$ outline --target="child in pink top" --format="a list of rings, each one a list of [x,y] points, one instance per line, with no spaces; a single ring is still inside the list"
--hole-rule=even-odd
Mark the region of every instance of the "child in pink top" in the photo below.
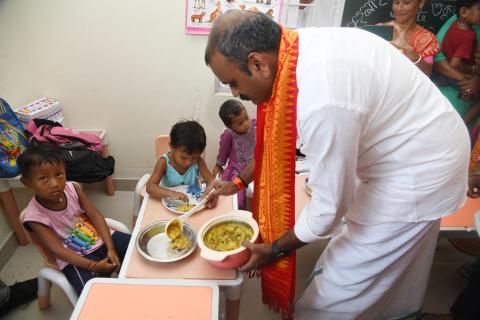
[[[44,145],[28,148],[18,159],[18,164],[21,170],[22,182],[29,188],[35,191],[35,195],[29,203],[24,213],[24,224],[27,229],[35,234],[43,246],[55,255],[58,268],[63,271],[69,281],[76,290],[80,294],[86,282],[92,278],[100,276],[107,276],[119,269],[129,243],[130,235],[115,231],[109,229],[103,216],[88,199],[82,189],[71,182],[66,181],[65,165],[59,149]]]
[[[220,138],[220,145],[216,164],[213,170],[213,176],[216,177],[217,173],[221,175],[222,180],[229,181],[243,170],[252,160],[254,156],[256,133],[256,123],[255,119],[250,119],[243,104],[237,100],[231,99],[224,102],[220,108],[219,115],[226,127]],[[245,190],[238,193],[238,205],[239,209],[245,209]]]

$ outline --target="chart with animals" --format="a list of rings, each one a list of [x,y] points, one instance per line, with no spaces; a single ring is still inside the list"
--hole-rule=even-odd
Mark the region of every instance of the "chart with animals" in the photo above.
[[[187,34],[208,34],[213,24],[222,14],[229,10],[235,9],[256,12],[261,12],[269,16],[279,23],[282,12],[283,0],[186,0],[186,18],[185,25]]]

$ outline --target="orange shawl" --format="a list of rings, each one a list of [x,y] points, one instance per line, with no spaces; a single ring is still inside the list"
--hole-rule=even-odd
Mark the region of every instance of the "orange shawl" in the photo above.
[[[278,69],[270,100],[257,106],[257,141],[255,150],[254,205],[254,215],[259,223],[261,237],[264,243],[272,243],[293,227],[295,220],[294,203],[296,136],[296,106],[298,90],[296,79],[296,67],[298,56],[298,33],[294,31],[283,28],[278,57]],[[295,252],[289,256],[284,257],[265,267],[261,271],[262,293],[263,302],[276,311],[281,310],[285,318],[291,318],[295,285]]]

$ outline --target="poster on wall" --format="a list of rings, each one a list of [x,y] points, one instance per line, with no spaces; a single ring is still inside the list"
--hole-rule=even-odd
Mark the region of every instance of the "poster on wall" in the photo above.
[[[214,22],[225,12],[232,9],[245,10],[255,12],[261,12],[266,14],[279,23],[282,14],[283,0],[186,0],[186,7],[185,28],[187,34],[200,34],[204,35],[208,34]]]

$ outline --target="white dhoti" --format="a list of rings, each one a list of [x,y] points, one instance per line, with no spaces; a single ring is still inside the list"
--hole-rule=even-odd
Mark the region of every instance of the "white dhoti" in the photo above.
[[[299,320],[319,319],[324,320],[363,319],[367,320],[380,319],[398,319],[414,313],[420,310],[423,302],[438,236],[440,220],[411,223],[398,222],[364,225],[347,220],[347,227],[337,236],[333,238],[318,261],[306,290],[295,306],[294,319]]]

